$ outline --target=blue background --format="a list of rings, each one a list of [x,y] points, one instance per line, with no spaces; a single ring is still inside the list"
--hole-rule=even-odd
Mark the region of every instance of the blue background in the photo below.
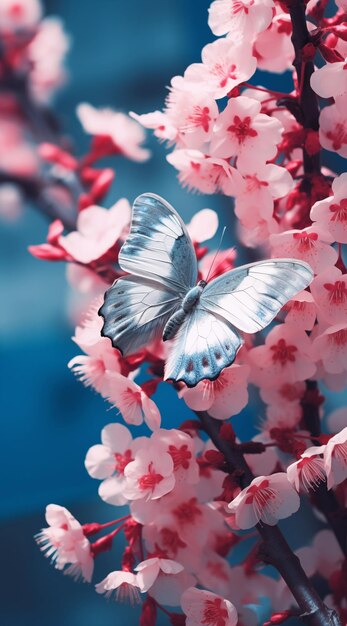
[[[133,609],[107,602],[88,585],[77,585],[50,566],[34,544],[33,536],[44,524],[44,506],[52,501],[67,506],[81,522],[104,521],[112,518],[114,510],[97,498],[97,484],[86,473],[83,462],[87,449],[99,440],[101,428],[111,420],[107,407],[101,398],[77,382],[65,365],[79,351],[70,339],[73,331],[66,313],[68,293],[64,265],[39,262],[26,252],[28,244],[44,242],[47,229],[46,220],[29,205],[18,223],[10,224],[2,223],[0,236],[2,300],[0,325],[2,370],[0,380],[3,409],[1,454],[2,496],[0,502],[2,571],[0,621],[5,626],[113,626],[128,617],[136,625],[137,619]],[[201,48],[214,38],[207,27],[208,0],[142,1],[96,0],[46,0],[47,14],[60,15],[73,41],[67,64],[71,81],[56,99],[55,107],[68,134],[73,137],[77,153],[86,149],[87,143],[75,115],[76,105],[81,101],[142,113],[161,108],[171,76],[181,73],[190,62],[198,61]],[[165,148],[149,135],[148,144],[153,151],[153,157],[148,163],[138,164],[120,160],[115,161],[117,176],[109,204],[126,195],[131,202],[142,191],[152,191],[164,195],[188,219],[198,210],[207,206],[218,209],[221,224],[232,222],[232,211],[229,199],[188,194],[179,187],[173,168],[164,160]],[[171,390],[159,388],[158,399],[167,424],[178,424],[189,413]],[[95,581],[100,580],[108,571],[118,568],[117,551],[97,559]],[[262,76],[260,81],[278,89],[285,86],[285,78],[276,76],[273,80]],[[236,426],[241,437],[247,435],[246,421],[238,419]],[[229,228],[229,245],[234,242]]]

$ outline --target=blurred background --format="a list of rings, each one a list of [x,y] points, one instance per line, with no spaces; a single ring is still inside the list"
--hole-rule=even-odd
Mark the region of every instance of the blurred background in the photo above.
[[[80,352],[71,340],[74,329],[67,313],[69,297],[64,265],[37,261],[27,253],[27,246],[45,241],[48,222],[31,207],[27,207],[18,222],[1,224],[0,238],[2,301],[0,321],[2,364],[0,381],[3,410],[1,463],[2,487],[0,510],[3,567],[2,571],[0,621],[5,626],[113,626],[129,618],[135,625],[138,619],[133,609],[107,602],[88,585],[73,584],[72,580],[53,569],[34,544],[33,536],[44,524],[44,508],[49,501],[66,506],[82,523],[112,519],[113,508],[97,499],[98,481],[93,481],[84,470],[84,457],[88,448],[99,441],[101,427],[113,420],[103,399],[77,381],[67,368],[68,359]],[[55,108],[64,128],[80,154],[86,147],[88,139],[83,133],[75,114],[76,105],[83,101],[99,106],[107,106],[127,112],[145,113],[162,107],[168,83],[173,75],[182,73],[188,64],[198,60],[201,47],[213,39],[207,25],[208,0],[176,0],[172,2],[134,0],[125,3],[115,0],[72,2],[68,0],[45,0],[46,14],[60,16],[72,40],[67,62],[69,82],[56,98]],[[207,206],[218,210],[221,224],[231,222],[232,216],[229,199],[192,195],[180,188],[173,169],[165,160],[165,148],[149,135],[147,145],[153,150],[153,158],[143,165],[122,159],[115,160],[116,176],[109,205],[125,195],[131,203],[140,192],[151,191],[163,195],[189,220],[194,212]],[[184,403],[179,402],[170,389],[159,389],[156,399],[165,417],[165,425],[175,425],[188,416]],[[117,566],[117,548],[112,554],[100,557],[96,565],[95,582]],[[247,436],[247,421],[240,416],[235,423],[239,435]],[[286,77],[271,78],[272,88],[285,88]],[[229,228],[227,246],[232,244],[232,228]],[[256,409],[251,403],[247,410],[254,417]],[[269,84],[269,79],[261,78],[260,82]]]

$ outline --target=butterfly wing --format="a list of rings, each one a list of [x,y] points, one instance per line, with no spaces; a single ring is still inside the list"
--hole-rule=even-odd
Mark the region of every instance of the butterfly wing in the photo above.
[[[223,318],[240,330],[247,333],[254,333],[266,327],[275,317],[284,305],[296,294],[308,286],[313,278],[313,272],[309,265],[304,262],[293,259],[274,259],[250,264],[227,272],[210,282],[203,291],[200,302],[202,306],[212,313]]]
[[[170,353],[165,366],[165,380],[182,381],[189,387],[193,387],[203,379],[215,380],[219,375],[222,369],[230,365],[234,360],[238,350],[243,342],[237,330],[229,323],[198,305],[186,318],[174,339]]]
[[[139,196],[134,202],[132,212],[132,219],[130,233],[122,247],[119,256],[119,264],[125,272],[150,279],[184,296],[188,289],[195,285],[197,278],[197,262],[195,252],[187,230],[181,218],[171,205],[155,194],[146,193]]]
[[[104,303],[98,313],[105,319],[101,334],[110,338],[114,347],[119,349],[124,356],[131,355],[161,336],[165,325],[171,315],[178,307],[181,299],[171,291],[166,290],[159,285],[149,280],[134,276],[126,276],[118,279],[106,293]]]

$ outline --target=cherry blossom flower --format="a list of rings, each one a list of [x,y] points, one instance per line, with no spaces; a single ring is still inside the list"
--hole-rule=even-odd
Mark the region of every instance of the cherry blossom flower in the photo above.
[[[318,69],[312,74],[310,81],[313,89],[321,98],[335,98],[347,95],[347,82],[346,61],[340,61],[342,62],[329,63]]]
[[[111,572],[99,583],[95,585],[97,593],[106,595],[106,597],[111,597],[115,593],[115,599],[118,601],[122,601],[129,599],[131,604],[139,603],[140,599],[139,586],[137,576],[130,571],[115,571]]]
[[[247,168],[257,167],[258,163],[262,163],[276,156],[277,146],[281,142],[282,126],[278,120],[260,112],[261,108],[261,103],[251,98],[240,96],[230,99],[225,109],[219,116],[214,126],[210,149],[213,156],[223,158],[238,157],[238,167],[242,169],[243,165]]]
[[[312,345],[312,355],[315,360],[321,360],[326,372],[333,374],[339,374],[347,370],[347,323],[343,322],[329,327],[325,329],[318,325],[314,330],[314,337]]]
[[[207,92],[217,99],[225,97],[232,89],[241,83],[248,80],[254,73],[256,68],[256,59],[252,54],[251,50],[247,42],[234,42],[229,39],[219,39],[205,46],[202,50],[202,63],[196,63],[188,66],[184,74],[184,78],[180,77],[175,77],[172,81],[173,88],[184,89],[190,83],[199,90]]]
[[[210,140],[214,123],[218,116],[218,107],[213,97],[207,93],[198,89],[185,90],[172,87],[166,99],[165,112],[173,125],[177,130],[177,135],[175,142],[184,147],[191,148],[199,148],[208,141]]]
[[[347,118],[345,112],[340,109],[336,104],[326,107],[321,110],[319,121],[319,137],[322,147],[328,150],[333,151],[345,158],[347,157]]]
[[[0,0],[0,30],[5,33],[7,32],[34,28],[41,18],[42,8],[40,0]]]
[[[342,243],[347,243],[347,173],[344,173],[334,179],[332,186],[333,196],[317,202],[312,206],[310,216],[313,221],[317,222],[317,226],[321,229],[329,232],[334,241]]]
[[[35,35],[28,45],[27,53],[31,68],[29,76],[29,87],[32,97],[40,103],[47,104],[50,100],[55,90],[63,84],[65,80],[65,74],[63,66],[64,58],[69,48],[70,44],[62,23],[58,18],[52,17],[48,17],[41,21]]]
[[[156,445],[157,441],[160,449],[164,449],[171,457],[174,465],[174,471],[176,486],[180,483],[195,484],[199,482],[199,467],[195,457],[195,448],[193,438],[188,434],[176,429],[165,430],[160,428],[151,436],[151,444]]]
[[[243,163],[243,167],[240,168],[243,178],[242,184],[238,185],[236,192],[235,207],[235,213],[247,231],[249,230],[253,241],[246,245],[256,245],[268,240],[269,233],[276,233],[278,230],[278,223],[273,219],[274,204],[274,200],[287,195],[291,190],[293,186],[293,180],[289,172],[284,168],[274,164],[258,164],[257,167]],[[257,229],[257,235],[254,239],[254,229]]]
[[[329,245],[333,240],[330,234],[316,225],[300,230],[290,230],[277,234],[270,235],[270,244],[273,257],[284,257],[300,259],[307,262],[317,274],[323,271],[328,267],[334,265],[337,259],[337,251]]]
[[[85,466],[90,476],[103,481],[100,485],[98,491],[101,499],[113,505],[124,505],[127,501],[123,494],[123,490],[125,483],[124,471],[126,466],[129,462],[133,461],[137,450],[146,444],[146,438],[143,437],[133,440],[130,432],[123,424],[113,423],[104,427],[101,432],[101,438],[102,444],[97,444],[91,447],[88,451],[85,460]]]
[[[317,309],[318,320],[326,324],[334,324],[342,322],[346,319],[347,313],[347,275],[343,275],[340,269],[336,267],[332,267],[317,276],[311,284],[310,289],[315,301]]]
[[[214,237],[217,231],[219,222],[217,213],[210,209],[203,209],[195,214],[189,224],[187,224],[187,229],[190,236],[193,242],[201,243]]]
[[[174,125],[167,114],[161,111],[157,110],[146,114],[139,115],[132,111],[129,112],[129,116],[138,122],[142,127],[153,130],[153,134],[160,140],[166,140],[171,143],[176,141],[178,130]]]
[[[235,607],[231,602],[209,591],[192,588],[188,588],[182,596],[181,604],[182,609],[186,616],[186,626],[198,626],[202,625],[209,626],[236,626],[238,622],[238,615]]]
[[[327,529],[323,529],[317,533],[313,541],[312,546],[316,563],[316,569],[323,577],[327,579],[336,571],[340,570],[344,557],[343,553],[339,545],[333,532]]]
[[[120,152],[128,158],[137,161],[144,161],[149,158],[150,152],[142,147],[145,136],[144,132],[140,125],[123,113],[114,111],[108,108],[98,109],[87,103],[81,103],[77,108],[77,115],[85,131],[93,136],[103,138],[109,138],[112,143],[114,153]]]
[[[237,526],[241,529],[246,529],[251,528],[261,521],[269,525],[276,525],[278,520],[289,517],[299,509],[300,503],[300,498],[288,480],[286,474],[280,472],[267,477],[262,476],[255,478],[247,488],[243,489],[240,493],[228,506],[230,510],[234,513]]]
[[[218,36],[228,33],[233,35],[236,39],[241,38],[251,39],[253,35],[267,29],[271,22],[274,11],[274,3],[270,0],[214,0],[209,9],[209,16],[208,23],[213,33]]]
[[[273,328],[266,337],[265,344],[251,349],[248,354],[249,363],[252,367],[251,374],[251,380],[261,387],[268,388],[273,386],[275,380],[277,385],[290,384],[310,378],[316,371],[315,365],[312,361],[310,341],[305,332],[290,325],[282,324]]]
[[[137,582],[142,593],[147,592],[153,585],[161,572],[167,575],[174,575],[180,573],[184,569],[182,565],[173,560],[164,558],[152,557],[140,562],[134,569],[138,572],[137,577]]]
[[[79,213],[77,221],[77,230],[59,238],[59,244],[75,261],[86,264],[90,263],[103,257],[109,252],[115,261],[120,238],[123,234],[125,228],[128,224],[130,219],[130,206],[127,200],[123,198],[114,204],[111,209],[107,209],[97,206],[92,206],[87,208]]]
[[[285,323],[289,324],[293,324],[296,328],[304,330],[312,330],[316,319],[316,304],[311,294],[307,291],[302,291],[292,298],[282,309],[286,312],[285,319]]]
[[[249,374],[249,366],[234,364],[223,370],[217,380],[211,381],[206,380],[202,381],[194,388],[184,388],[180,393],[180,397],[183,397],[187,405],[194,410],[203,411],[208,411],[211,416],[220,419],[227,419],[233,415],[237,415],[246,405],[248,401],[247,381]]]
[[[272,20],[270,27],[257,35],[254,45],[254,52],[257,58],[257,64],[259,69],[277,73],[281,73],[291,68],[293,62],[294,54],[293,46],[291,40],[291,23],[289,15],[285,13],[278,13]]]
[[[109,389],[107,396],[109,402],[118,408],[123,418],[127,424],[140,425],[145,421],[149,428],[153,430],[160,427],[161,418],[159,410],[154,402],[133,380],[115,372],[109,372]]]
[[[182,595],[186,589],[196,584],[196,577],[184,570],[171,575],[161,570],[150,590],[150,595],[158,602],[166,606],[175,607],[180,606],[181,599]]]
[[[192,189],[197,189],[203,193],[210,194],[221,191],[227,195],[235,195],[240,184],[242,184],[242,179],[238,171],[223,159],[219,159],[214,157],[208,157],[198,150],[184,149],[178,149],[167,156],[167,161],[179,171],[178,177],[181,184],[185,187]]]
[[[325,481],[326,477],[325,468],[322,456],[326,446],[312,446],[305,451],[297,462],[291,464],[287,469],[287,475],[288,479],[297,491],[309,491],[318,487],[320,483]]]
[[[83,529],[80,524],[65,507],[59,505],[51,504],[46,507],[46,520],[48,524],[48,528],[43,528],[36,536],[36,540],[40,548],[51,561],[55,568],[61,570],[77,579],[82,578],[89,583],[92,577],[94,563],[90,543],[83,533]]]
[[[344,481],[347,477],[347,426],[343,430],[331,438],[325,446],[324,455],[324,462],[327,475],[327,487],[330,489]]]
[[[151,444],[136,451],[135,459],[127,464],[124,469],[124,473],[126,480],[123,493],[126,498],[131,500],[144,499],[144,498],[154,500],[162,497],[173,489],[175,485],[174,467],[174,463],[170,454],[165,451],[164,445],[157,442]]]
[[[109,392],[110,385],[109,374],[113,372],[120,373],[122,369],[122,358],[119,352],[113,348],[111,342],[105,337],[101,337],[102,319],[97,313],[102,303],[102,298],[99,297],[89,309],[87,316],[81,325],[76,327],[73,339],[75,343],[87,354],[74,356],[67,365],[81,381],[87,386],[91,386],[105,398]]]

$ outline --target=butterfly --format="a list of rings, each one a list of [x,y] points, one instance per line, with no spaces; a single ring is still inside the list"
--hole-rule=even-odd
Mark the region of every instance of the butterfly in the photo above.
[[[152,193],[144,193],[137,198],[133,205],[130,232],[119,253],[119,266],[128,274],[117,279],[105,294],[104,303],[98,312],[104,319],[102,335],[110,338],[114,347],[127,357],[156,340],[173,340],[165,366],[164,380],[182,381],[189,387],[195,387],[202,379],[215,380],[224,368],[232,364],[243,341],[239,331],[246,333],[254,333],[264,328],[273,320],[280,310],[294,295],[308,286],[313,278],[312,268],[304,262],[293,259],[272,259],[249,264],[228,271],[208,282],[201,280],[197,283],[198,269],[195,251],[185,225],[176,210],[162,198]]]

